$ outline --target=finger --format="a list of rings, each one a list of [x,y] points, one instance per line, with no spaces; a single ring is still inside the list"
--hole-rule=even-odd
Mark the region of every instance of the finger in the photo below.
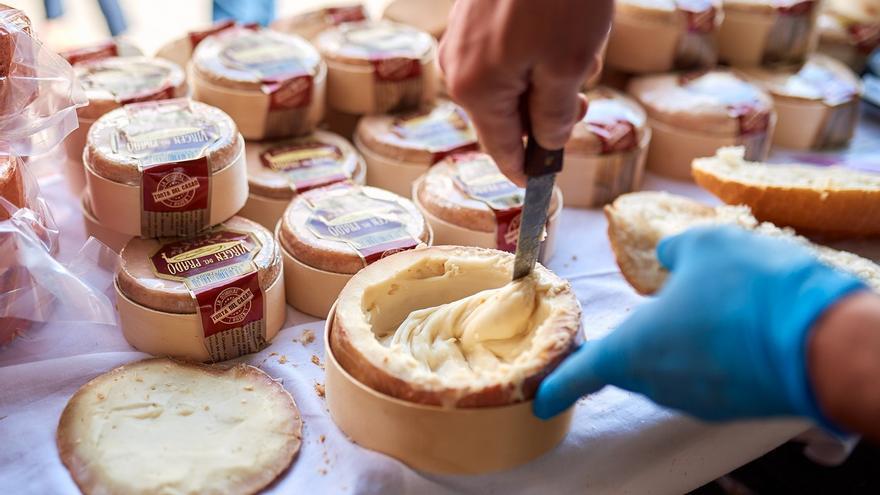
[[[524,149],[522,137],[523,131],[520,114],[517,105],[517,101],[514,97],[506,103],[502,101],[490,107],[480,105],[469,109],[471,119],[477,132],[483,150],[493,158],[501,172],[513,182],[520,186],[526,186],[526,177],[523,171],[523,163]]]
[[[658,260],[663,267],[670,271],[674,271],[677,264],[682,255],[687,240],[686,233],[675,235],[662,238],[658,244],[656,250]]]
[[[533,411],[536,416],[542,419],[549,419],[564,411],[577,401],[580,397],[598,391],[606,384],[603,380],[593,373],[593,366],[597,359],[602,341],[597,341],[586,343],[577,351],[565,360],[557,369],[540,383],[533,405]]]
[[[532,134],[541,146],[548,149],[560,149],[564,147],[568,140],[578,116],[579,107],[579,90],[583,81],[584,74],[578,73],[571,76],[550,73],[546,65],[539,65],[534,68],[531,77],[531,85],[528,104],[529,118]]]

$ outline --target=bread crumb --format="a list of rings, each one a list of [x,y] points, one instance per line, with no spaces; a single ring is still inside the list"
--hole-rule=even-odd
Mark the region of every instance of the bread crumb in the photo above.
[[[325,435],[321,434],[323,435],[320,435],[319,440],[320,443],[324,443],[326,439]]]
[[[97,399],[99,400],[103,400],[107,397],[102,393],[97,393]]]
[[[572,261],[576,261],[578,260],[578,256],[576,255],[572,255]]]
[[[327,469],[322,468],[317,471],[322,475],[326,475],[328,471],[327,470]]]
[[[316,382],[314,386],[314,389],[319,398],[324,398],[325,396],[325,388],[324,384]]]
[[[309,329],[304,330],[300,339],[300,343],[304,346],[311,344],[315,341],[315,332]]]
[[[279,354],[276,352],[272,352],[268,355],[271,356],[276,356]]]
[[[287,362],[287,358],[286,355],[281,355],[278,359],[278,363],[280,364],[284,364]]]
[[[324,367],[320,360],[320,359],[317,355],[313,354],[311,357],[311,362],[315,365],[323,369]]]

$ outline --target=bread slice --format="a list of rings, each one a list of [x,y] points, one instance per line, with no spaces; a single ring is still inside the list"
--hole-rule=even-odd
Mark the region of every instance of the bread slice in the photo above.
[[[874,290],[880,292],[880,266],[871,261],[853,254],[814,244],[789,229],[781,229],[770,223],[760,223],[751,214],[747,206],[708,206],[684,197],[661,192],[640,192],[623,195],[604,209],[608,222],[608,235],[619,266],[626,280],[641,294],[652,294],[662,286],[668,273],[659,263],[656,257],[656,247],[662,238],[680,233],[692,227],[712,225],[735,225],[767,235],[788,238],[812,250],[822,262],[846,272],[859,276]]]
[[[864,237],[880,235],[880,174],[846,168],[792,164],[769,165],[745,160],[743,147],[720,148],[714,157],[695,159],[692,165],[692,174],[698,184],[728,204],[743,204],[749,206],[757,219],[783,226],[790,226],[805,234],[838,238],[843,237]]]
[[[259,492],[288,467],[301,445],[302,420],[293,399],[281,385],[259,369],[248,365],[216,366],[184,363],[162,358],[141,361],[122,366],[95,378],[80,388],[69,401],[61,416],[57,432],[59,456],[83,494],[162,493],[226,493],[249,494]]]

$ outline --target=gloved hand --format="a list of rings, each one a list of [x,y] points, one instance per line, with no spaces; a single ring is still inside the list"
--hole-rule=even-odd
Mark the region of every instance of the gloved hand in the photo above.
[[[815,400],[806,367],[807,339],[812,325],[823,312],[841,298],[866,288],[859,280],[820,263],[808,250],[790,241],[751,233],[736,227],[697,228],[661,241],[657,248],[658,259],[671,273],[656,299],[645,304],[604,339],[588,342],[540,384],[534,404],[535,415],[546,419],[566,409],[581,396],[594,392],[608,384],[643,394],[659,404],[708,420],[787,415],[805,416],[827,425]]]

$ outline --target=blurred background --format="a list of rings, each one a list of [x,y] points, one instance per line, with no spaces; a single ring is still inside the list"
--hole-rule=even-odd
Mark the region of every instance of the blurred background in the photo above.
[[[378,18],[389,0],[363,0],[359,2],[342,0],[147,0],[3,0],[5,4],[25,11],[30,17],[38,34],[43,42],[57,51],[106,40],[111,34],[111,26],[118,31],[112,34],[122,34],[147,54],[153,54],[164,42],[183,35],[190,30],[203,29],[212,23],[216,2],[219,18],[227,18],[224,13],[237,12],[240,21],[265,23],[274,13],[275,18],[287,16],[329,5],[343,5],[349,3],[363,3],[371,14]]]

